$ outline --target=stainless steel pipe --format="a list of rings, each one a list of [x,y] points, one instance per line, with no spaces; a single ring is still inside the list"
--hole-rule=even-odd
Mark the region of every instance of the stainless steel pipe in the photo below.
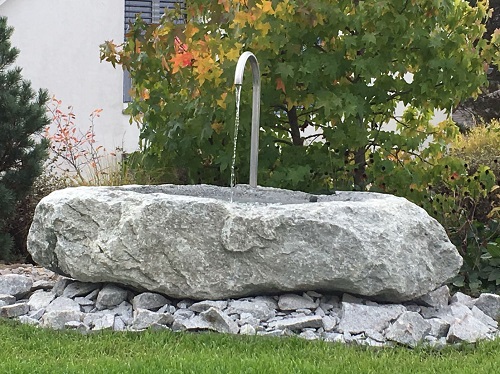
[[[250,164],[250,178],[249,183],[251,187],[257,187],[257,181],[258,160],[259,142],[260,116],[261,77],[259,65],[256,57],[253,53],[246,51],[239,57],[237,64],[235,74],[234,84],[242,86],[244,70],[247,61],[249,60],[252,71],[253,82],[252,115],[251,141]]]

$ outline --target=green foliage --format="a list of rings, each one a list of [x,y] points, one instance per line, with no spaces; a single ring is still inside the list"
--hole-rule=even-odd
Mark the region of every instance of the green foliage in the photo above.
[[[133,79],[132,102],[128,108],[132,118],[140,123],[142,151],[145,158],[155,158],[170,171],[164,177],[174,182],[228,184],[234,127],[234,106],[233,82],[236,60],[245,49],[256,53],[262,72],[262,105],[259,162],[259,184],[308,191],[327,191],[333,189],[364,189],[375,182],[376,171],[386,166],[399,168],[399,164],[386,159],[390,154],[419,151],[430,134],[441,143],[449,131],[445,126],[437,128],[429,123],[435,108],[449,109],[462,99],[475,95],[486,81],[484,61],[498,61],[497,36],[490,42],[482,39],[488,9],[484,0],[471,7],[467,2],[450,0],[377,1],[372,2],[312,0],[294,1],[192,0],[182,12],[187,22],[179,25],[179,11],[165,14],[160,24],[148,25],[138,17],[122,46],[107,41],[101,47],[101,58],[128,69]],[[248,179],[251,87],[248,77],[243,88],[241,120],[237,158],[237,182],[246,183]],[[396,119],[410,137],[387,130],[383,125],[392,119]],[[402,117],[395,118],[395,109],[400,100],[408,106]],[[374,149],[380,155],[368,158]]]
[[[9,223],[6,228],[10,235],[13,241],[15,250],[11,257],[16,256],[11,260],[26,262],[31,262],[31,257],[27,250],[27,240],[28,232],[32,222],[36,206],[41,199],[57,189],[61,189],[67,187],[64,179],[56,175],[45,172],[36,179],[30,191],[25,197],[18,201]]]
[[[493,171],[495,175],[500,177],[500,121],[494,120],[487,124],[483,124],[475,127],[465,134],[460,135],[454,143],[453,146],[452,154],[462,159],[467,163],[470,170],[475,171],[479,169],[480,165],[486,165]]]
[[[35,140],[49,122],[45,114],[45,104],[48,100],[47,93],[41,90],[36,95],[27,81],[22,79],[20,68],[9,68],[15,61],[19,50],[12,48],[9,39],[14,29],[7,26],[7,21],[5,17],[0,17],[0,158],[0,258],[7,259],[16,254],[12,247],[13,242],[6,230],[11,217],[15,210],[16,203],[26,196],[37,176],[41,173],[43,161],[46,157],[47,142]]]
[[[493,136],[480,136],[471,134],[471,139],[458,134],[457,128],[443,122],[435,128],[449,131],[443,142],[435,140],[417,153],[398,151],[387,154],[382,148],[376,150],[368,157],[375,167],[367,169],[374,172],[369,178],[374,181],[371,190],[390,193],[404,197],[421,206],[441,223],[464,259],[464,265],[459,275],[453,282],[456,287],[469,294],[477,294],[481,292],[498,292],[500,288],[500,254],[497,248],[500,243],[500,218],[499,213],[500,191],[495,173],[489,165],[496,166],[494,159],[484,157],[489,152],[479,150],[472,145],[481,143],[485,150],[491,149],[490,156],[495,154],[492,146],[499,141]],[[397,129],[402,138],[411,140],[418,135],[411,132],[409,128],[401,126]],[[483,153],[483,157],[476,156]]]

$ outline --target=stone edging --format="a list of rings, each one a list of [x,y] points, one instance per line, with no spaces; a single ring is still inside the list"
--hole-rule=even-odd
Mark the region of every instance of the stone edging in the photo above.
[[[473,342],[484,339],[494,339],[499,336],[497,320],[500,315],[500,295],[484,294],[475,299],[459,292],[450,297],[448,288],[444,286],[414,302],[405,304],[382,304],[357,298],[348,294],[338,295],[323,295],[312,291],[301,294],[288,294],[276,296],[262,296],[213,301],[171,300],[159,294],[149,292],[139,293],[112,284],[84,283],[58,276],[47,270],[28,266],[23,268],[2,270],[0,277],[0,317],[16,319],[21,322],[52,329],[74,329],[85,333],[105,329],[121,331],[141,331],[148,328],[178,331],[199,331],[206,330],[236,334],[272,336],[297,336],[311,340],[319,339],[332,342],[351,343],[374,346],[401,345],[412,347],[422,343],[434,346],[441,346],[452,343]],[[31,272],[33,277],[26,276]]]

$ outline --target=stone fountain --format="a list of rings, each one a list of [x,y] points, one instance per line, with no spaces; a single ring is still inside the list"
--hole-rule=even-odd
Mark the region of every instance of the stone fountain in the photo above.
[[[149,290],[180,299],[220,299],[255,295],[314,290],[324,292],[346,292],[382,301],[399,302],[415,299],[435,289],[456,275],[462,264],[462,259],[439,223],[419,207],[403,198],[368,192],[340,192],[326,196],[256,186],[256,152],[251,169],[255,168],[251,185],[238,185],[233,189],[206,185],[180,186],[175,185],[103,187],[78,187],[55,191],[41,201],[37,207],[28,238],[28,249],[35,261],[46,268],[83,282],[113,282],[141,290]],[[255,83],[258,65],[254,54],[244,53],[236,71],[242,74],[246,59],[250,59]],[[254,84],[254,102],[259,99]]]

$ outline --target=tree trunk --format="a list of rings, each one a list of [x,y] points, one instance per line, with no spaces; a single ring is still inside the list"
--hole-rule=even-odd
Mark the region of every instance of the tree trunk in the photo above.
[[[366,151],[365,147],[355,149],[354,158],[356,166],[354,172],[354,185],[356,190],[364,191],[366,187],[366,162],[365,155]]]
[[[287,111],[287,114],[290,126],[292,141],[293,145],[299,146],[303,146],[303,141],[304,141],[300,134],[300,129],[296,108],[294,105],[290,110]]]

